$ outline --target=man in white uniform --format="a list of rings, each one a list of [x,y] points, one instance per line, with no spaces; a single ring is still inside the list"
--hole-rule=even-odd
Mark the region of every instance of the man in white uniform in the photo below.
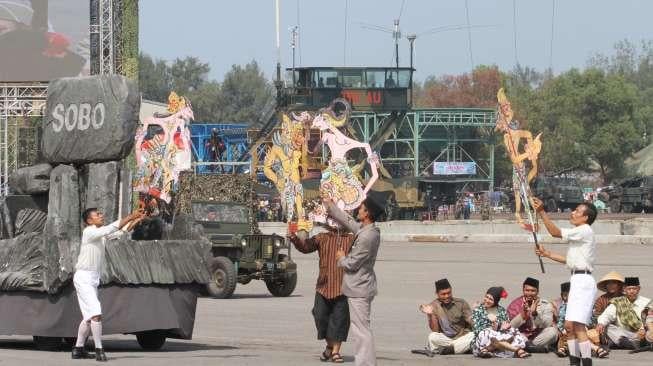
[[[595,250],[596,244],[593,231],[590,225],[595,221],[597,214],[596,207],[590,203],[581,203],[571,213],[569,221],[574,227],[570,229],[566,228],[560,229],[553,223],[544,210],[544,206],[541,200],[533,197],[533,205],[541,217],[548,232],[554,237],[561,238],[569,242],[569,248],[566,256],[546,250],[541,246],[537,247],[535,251],[538,256],[549,258],[557,262],[567,265],[571,272],[570,287],[565,320],[565,328],[567,332],[569,352],[570,365],[592,366],[591,353],[591,343],[587,336],[587,325],[590,321],[596,290],[596,284],[594,279],[591,275],[595,259]]]
[[[101,318],[101,308],[98,296],[98,289],[104,258],[106,237],[113,233],[126,227],[131,227],[143,218],[143,213],[139,211],[132,213],[123,219],[104,226],[104,215],[96,208],[90,208],[84,211],[82,218],[87,227],[83,230],[80,251],[73,280],[83,318],[79,326],[76,344],[72,351],[72,359],[89,358],[84,348],[88,333],[92,333],[95,346],[95,357],[97,361],[107,361],[101,342],[102,327]]]

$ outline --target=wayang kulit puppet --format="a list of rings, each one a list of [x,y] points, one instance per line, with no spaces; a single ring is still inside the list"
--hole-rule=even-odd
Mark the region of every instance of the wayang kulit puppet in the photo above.
[[[136,133],[135,153],[137,166],[133,186],[135,191],[142,193],[169,203],[171,198],[171,194],[176,188],[180,171],[191,169],[191,160],[190,137],[188,125],[194,117],[190,104],[184,97],[179,97],[176,93],[172,92],[169,97],[168,111],[171,115],[164,117],[149,117],[143,121]]]

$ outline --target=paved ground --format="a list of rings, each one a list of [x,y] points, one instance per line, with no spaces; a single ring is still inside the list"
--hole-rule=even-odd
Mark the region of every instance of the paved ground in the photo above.
[[[531,360],[478,360],[469,355],[438,357],[432,359],[410,354],[409,349],[424,347],[427,330],[424,316],[417,312],[417,304],[433,299],[433,280],[445,276],[453,283],[455,296],[462,297],[472,303],[481,298],[490,285],[504,285],[512,298],[518,295],[522,279],[527,275],[540,277],[543,297],[557,297],[559,283],[568,279],[568,272],[560,265],[546,263],[547,274],[542,276],[529,244],[411,244],[383,243],[377,265],[380,293],[373,304],[373,327],[377,342],[379,365],[430,365],[442,362],[460,365],[496,364],[509,365],[513,364],[566,365],[568,361],[559,359],[552,354],[536,355]],[[300,273],[297,290],[290,298],[274,298],[269,296],[264,285],[260,282],[238,287],[234,298],[227,300],[199,299],[193,341],[169,340],[160,352],[144,352],[140,350],[133,336],[110,336],[104,341],[112,365],[319,365],[318,355],[323,346],[315,340],[314,324],[310,313],[314,294],[313,287],[316,275],[316,256],[295,254]],[[595,275],[599,277],[611,270],[617,270],[626,275],[639,275],[643,285],[643,295],[653,296],[653,269],[650,265],[650,252],[644,247],[623,245],[612,248],[607,244],[598,248],[599,264]],[[95,364],[95,361],[71,361],[67,352],[41,352],[34,349],[29,337],[0,337],[0,365],[70,365]],[[650,364],[653,360],[653,353],[630,355],[623,351],[614,351],[608,360],[595,360],[595,365]],[[353,365],[352,346],[348,342],[343,351],[347,364]],[[553,249],[564,250],[565,246],[553,245]]]

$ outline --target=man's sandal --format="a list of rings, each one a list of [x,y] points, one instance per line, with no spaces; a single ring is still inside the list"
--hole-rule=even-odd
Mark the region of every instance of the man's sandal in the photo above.
[[[336,363],[344,363],[344,358],[338,353],[333,353],[331,356],[331,362]]]
[[[609,355],[609,351],[608,351],[602,347],[598,347],[598,348],[596,351],[596,356],[599,358],[607,358]]]
[[[323,362],[326,362],[330,360],[332,356],[332,347],[326,347],[325,349],[320,356],[320,360]]]
[[[478,357],[483,358],[491,358],[494,356],[492,352],[491,352],[486,348],[484,347],[479,350]]]
[[[515,351],[514,356],[516,358],[526,358],[531,357],[531,354],[524,350],[525,349],[520,348]]]

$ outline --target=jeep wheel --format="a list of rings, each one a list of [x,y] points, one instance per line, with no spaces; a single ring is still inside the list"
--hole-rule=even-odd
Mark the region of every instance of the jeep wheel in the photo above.
[[[546,202],[545,207],[546,212],[557,212],[558,208],[557,202],[553,198],[549,198]]]
[[[216,257],[209,260],[209,269],[211,273],[211,282],[205,287],[208,293],[212,298],[222,299],[231,297],[235,290],[237,282],[237,277],[234,264],[228,257]]]
[[[297,280],[297,273],[295,272],[283,274],[277,278],[273,279],[269,279],[265,280],[266,286],[271,294],[276,297],[286,297],[291,295],[294,290],[296,286]],[[278,262],[289,262],[288,256],[284,254],[278,254]]]
[[[155,331],[149,331],[137,333],[136,336],[138,344],[145,350],[153,351],[158,350],[165,344],[166,338],[165,334],[159,331],[153,330]]]
[[[296,272],[290,273],[283,277],[275,280],[266,280],[266,285],[269,291],[273,296],[278,297],[287,297],[291,295],[295,288],[297,283],[297,274]]]
[[[615,198],[609,201],[609,205],[611,213],[619,213],[621,209],[621,203],[619,199]]]
[[[33,336],[33,340],[35,344],[37,349],[43,351],[59,351],[62,346],[62,337],[53,337],[37,336]]]

